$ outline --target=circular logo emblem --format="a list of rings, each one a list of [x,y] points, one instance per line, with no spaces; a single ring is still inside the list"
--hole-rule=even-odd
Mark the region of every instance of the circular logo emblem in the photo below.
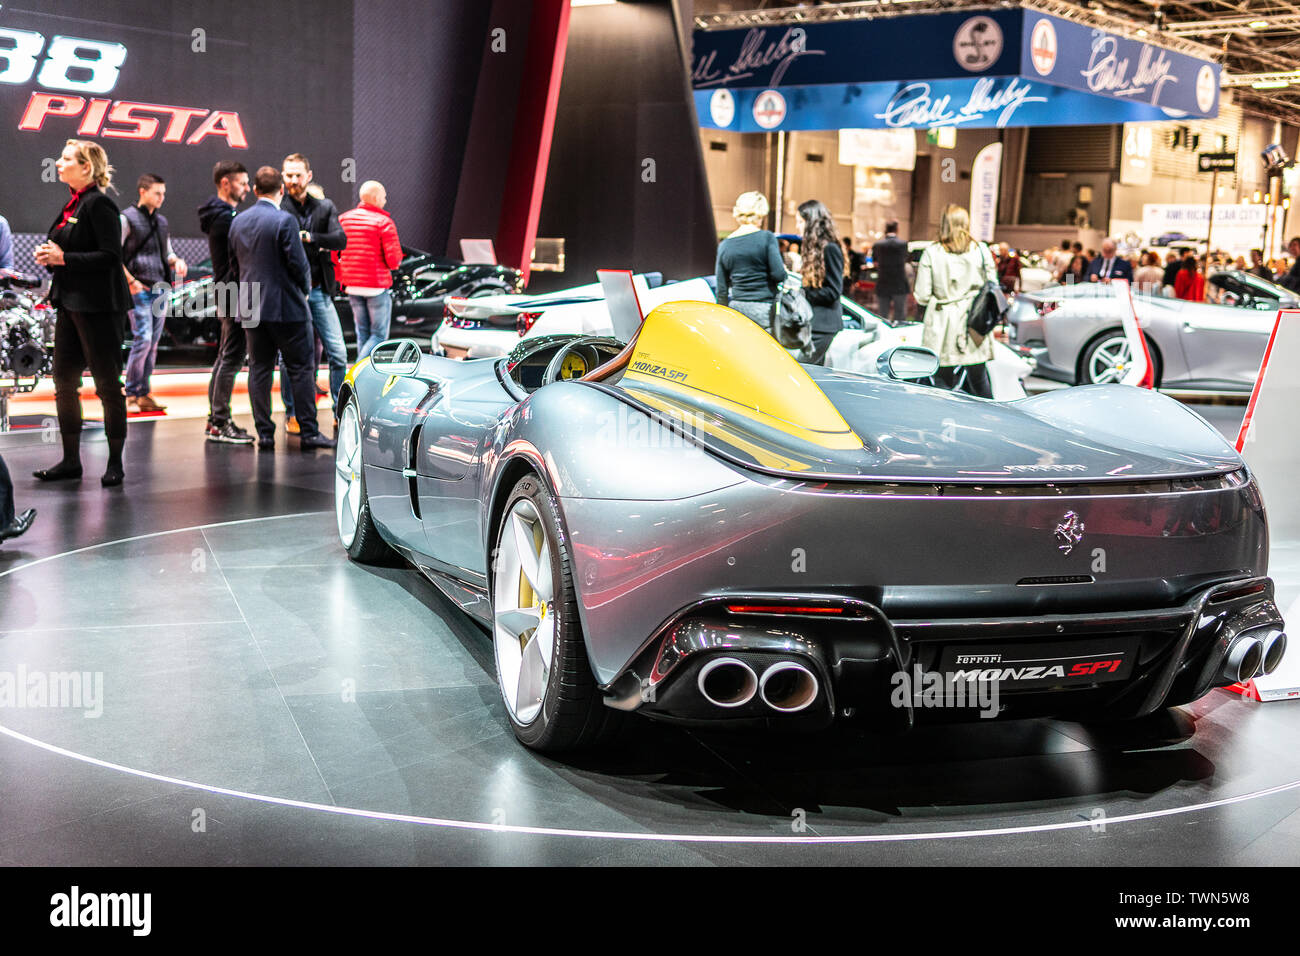
[[[709,102],[710,116],[714,124],[719,127],[728,127],[732,124],[735,114],[735,99],[728,89],[718,89],[712,95]]]
[[[957,30],[954,38],[953,49],[955,59],[960,66],[969,72],[981,72],[991,67],[1001,54],[1003,47],[1003,33],[997,22],[986,16],[977,16],[964,21]]]
[[[782,123],[787,113],[787,105],[783,96],[775,90],[765,90],[757,97],[752,111],[755,122],[764,129],[774,129]]]
[[[1052,23],[1046,19],[1040,19],[1033,28],[1031,35],[1031,61],[1034,68],[1040,76],[1048,76],[1052,71],[1056,63],[1058,49],[1056,32]]]
[[[1198,73],[1195,88],[1197,105],[1202,112],[1207,112],[1213,107],[1216,91],[1216,83],[1213,69],[1208,65],[1203,65]]]

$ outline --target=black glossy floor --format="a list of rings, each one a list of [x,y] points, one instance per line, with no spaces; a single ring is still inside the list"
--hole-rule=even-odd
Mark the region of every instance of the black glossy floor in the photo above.
[[[929,729],[906,736],[842,735],[787,741],[706,736],[642,723],[614,756],[561,763],[528,753],[511,736],[493,680],[489,640],[411,571],[352,566],[333,536],[331,457],[282,448],[274,455],[202,442],[198,422],[132,425],[125,487],[105,492],[96,481],[105,446],[88,433],[85,455],[90,477],[75,488],[39,487],[26,476],[55,453],[37,432],[0,437],[0,446],[18,483],[19,506],[41,510],[32,532],[0,550],[0,676],[77,671],[103,675],[102,698],[74,707],[0,707],[0,863],[16,864],[727,863],[932,864],[1280,864],[1300,861],[1300,704],[1254,704],[1223,691],[1108,737],[1076,724],[1036,721]]]

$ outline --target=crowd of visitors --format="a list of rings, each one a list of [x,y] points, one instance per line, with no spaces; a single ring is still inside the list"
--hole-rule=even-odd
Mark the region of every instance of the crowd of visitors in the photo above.
[[[208,389],[207,440],[248,446],[256,439],[234,422],[230,404],[236,375],[248,359],[250,396],[260,449],[273,450],[275,426],[271,419],[270,388],[278,364],[286,410],[286,429],[304,449],[334,447],[334,442],[318,426],[316,374],[323,354],[331,375],[327,393],[336,406],[350,359],[333,299],[341,290],[350,296],[358,332],[358,357],[365,356],[389,334],[392,273],[403,257],[396,228],[386,209],[387,193],[378,181],[362,183],[358,207],[341,214],[314,182],[307,157],[293,152],[278,167],[262,166],[253,178],[237,160],[218,161],[212,173],[217,192],[198,209],[198,224],[208,241],[215,288],[235,287],[238,294],[214,296],[222,329]],[[33,474],[39,481],[76,481],[82,477],[80,384],[88,368],[103,408],[109,459],[101,482],[106,488],[122,484],[128,412],[163,412],[152,393],[151,379],[173,289],[187,277],[188,265],[171,248],[171,226],[160,210],[166,198],[166,180],[155,172],[138,176],[135,202],[122,210],[110,195],[114,171],[102,146],[89,140],[68,140],[55,166],[70,194],[33,259],[52,274],[49,301],[57,309],[52,374],[63,457],[56,463]],[[11,477],[0,461],[0,540],[22,534],[35,512],[14,513]],[[0,218],[0,268],[15,267],[7,222]],[[123,347],[128,324],[133,335],[123,383]],[[241,209],[251,189],[256,201]]]

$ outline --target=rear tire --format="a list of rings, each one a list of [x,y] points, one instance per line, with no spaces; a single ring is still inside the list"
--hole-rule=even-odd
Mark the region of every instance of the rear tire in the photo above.
[[[515,485],[503,509],[491,563],[495,673],[513,732],[522,744],[541,753],[557,753],[589,748],[611,740],[625,715],[605,706],[593,675],[583,638],[566,539],[561,531],[556,500],[536,476],[526,476]]]

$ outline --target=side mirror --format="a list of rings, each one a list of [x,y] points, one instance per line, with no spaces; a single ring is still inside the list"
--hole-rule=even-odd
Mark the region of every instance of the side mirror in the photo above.
[[[370,355],[371,366],[379,373],[391,376],[408,376],[418,370],[423,353],[418,343],[411,338],[385,340],[374,348]]]
[[[912,380],[928,378],[935,375],[940,365],[938,356],[929,349],[911,346],[897,346],[881,354],[877,361],[877,370],[882,376],[897,380]]]

